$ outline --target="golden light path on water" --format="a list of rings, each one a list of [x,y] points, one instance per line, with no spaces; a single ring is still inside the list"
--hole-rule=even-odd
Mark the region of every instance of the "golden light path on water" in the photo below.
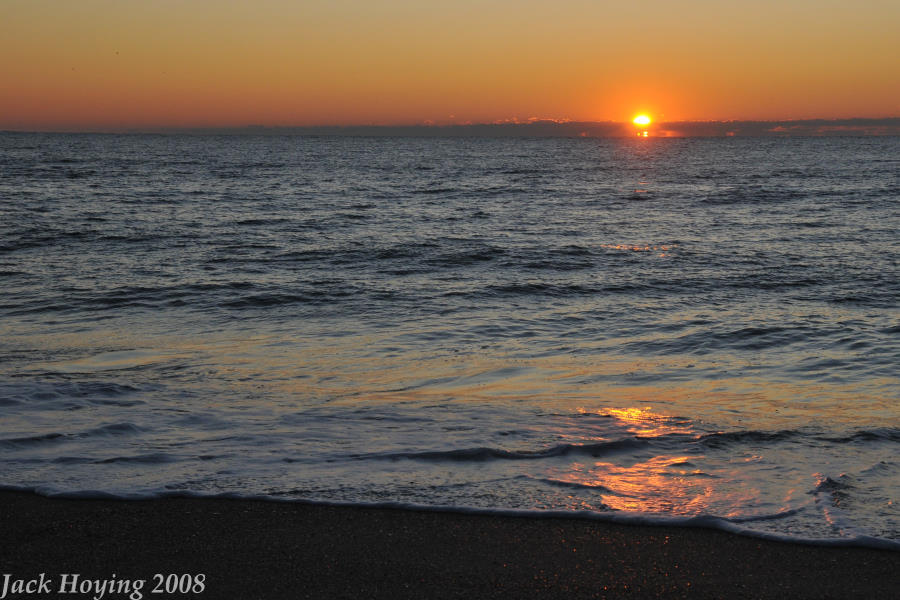
[[[408,332],[400,331],[323,337],[312,331],[255,332],[251,337],[222,331],[200,338],[168,332],[148,338],[146,333],[131,335],[127,329],[98,330],[70,335],[30,335],[35,346],[62,344],[75,359],[33,364],[33,369],[51,372],[100,372],[156,364],[211,361],[206,366],[207,376],[239,391],[252,388],[269,398],[273,406],[293,407],[326,400],[333,404],[366,402],[379,403],[451,401],[460,403],[505,402],[553,406],[572,411],[604,411],[636,427],[642,424],[647,434],[660,429],[659,415],[689,416],[696,422],[712,421],[726,427],[752,421],[758,425],[776,429],[833,420],[852,426],[891,416],[895,399],[890,395],[896,380],[890,377],[871,377],[862,382],[835,380],[765,380],[754,374],[763,366],[723,352],[710,357],[664,356],[635,357],[619,352],[616,338],[545,356],[534,356],[526,340],[506,341],[502,350],[465,345],[454,348],[399,348]],[[862,396],[868,398],[864,409],[851,401]]]
[[[711,422],[724,430],[746,426],[769,431],[785,430],[831,419],[847,423],[854,421],[850,401],[861,393],[857,386],[822,383],[812,386],[783,382],[762,382],[746,376],[724,356],[707,361],[660,357],[646,359],[616,355],[612,348],[603,356],[528,357],[509,348],[507,356],[480,356],[470,348],[459,352],[407,351],[396,357],[387,351],[395,334],[349,335],[330,339],[257,335],[252,339],[210,338],[201,343],[167,335],[167,347],[127,352],[110,351],[86,358],[38,366],[63,373],[110,370],[216,357],[209,365],[209,375],[230,388],[228,393],[269,399],[257,408],[272,416],[289,415],[311,405],[325,403],[332,407],[496,406],[515,411],[540,409],[552,413],[606,420],[635,440],[676,439],[692,444],[711,432],[704,423]],[[811,501],[803,484],[814,485],[813,473],[796,473],[798,482],[784,481],[765,489],[758,487],[772,467],[763,455],[750,451],[723,460],[708,460],[704,451],[685,454],[683,444],[666,451],[664,445],[645,452],[640,449],[596,458],[580,453],[523,466],[549,483],[575,488],[569,496],[571,507],[675,515],[718,514],[725,517],[745,517],[747,508],[768,502],[768,513]],[[574,427],[578,421],[565,421],[570,425],[547,425],[546,447],[617,442],[608,436],[591,434],[591,427]],[[709,380],[688,377],[687,372],[713,369],[721,375]],[[534,444],[520,448],[513,441],[508,451],[536,451]],[[657,379],[657,383],[625,383],[632,377]],[[858,415],[860,422],[871,421],[872,413]],[[884,396],[881,403],[888,413],[891,399]],[[77,342],[101,346],[81,338]]]
[[[600,460],[596,461],[575,461],[563,469],[550,468],[547,474],[552,480],[599,490],[605,506],[613,509],[632,512],[683,515],[694,515],[714,512],[720,506],[746,507],[754,505],[761,495],[759,490],[740,481],[741,469],[718,468],[710,472],[696,468],[705,456],[671,453],[623,463]],[[632,407],[620,409],[613,408],[604,410],[601,414],[614,418],[632,434],[641,438],[656,438],[675,434],[697,438],[702,435],[690,426],[690,422],[655,413],[651,408]],[[737,516],[740,512],[733,510],[720,516]],[[743,462],[756,461],[761,457],[751,455]],[[791,492],[784,501],[790,502]]]

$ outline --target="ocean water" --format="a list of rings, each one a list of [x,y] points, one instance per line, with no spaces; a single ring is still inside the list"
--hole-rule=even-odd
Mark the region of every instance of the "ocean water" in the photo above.
[[[0,144],[0,486],[52,494],[91,495],[231,494],[296,500],[575,514],[622,520],[680,522],[797,540],[900,545],[900,138],[668,139],[443,139],[6,134]]]

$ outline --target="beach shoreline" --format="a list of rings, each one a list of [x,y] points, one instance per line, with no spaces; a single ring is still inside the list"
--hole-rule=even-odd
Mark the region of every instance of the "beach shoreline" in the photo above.
[[[46,498],[28,492],[0,492],[0,520],[4,542],[0,547],[0,575],[10,574],[10,582],[46,577],[53,592],[58,592],[62,576],[77,574],[84,582],[146,582],[137,594],[151,598],[583,598],[886,598],[900,588],[900,553],[886,550],[812,546],[765,540],[710,529],[616,524],[596,520],[488,515],[214,498],[170,498],[150,500],[86,500]],[[165,593],[165,579],[171,575],[180,577],[187,592]],[[98,594],[94,591],[64,595],[69,598],[91,598]],[[129,594],[109,592],[104,598],[127,598]],[[163,593],[149,593],[156,583]]]

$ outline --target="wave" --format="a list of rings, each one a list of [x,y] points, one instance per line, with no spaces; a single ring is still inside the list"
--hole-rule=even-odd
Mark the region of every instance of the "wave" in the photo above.
[[[818,439],[825,441],[835,443],[857,443],[880,442],[884,441],[889,442],[900,442],[900,428],[892,428],[886,427],[875,429],[859,430],[848,435],[840,436],[823,436]]]
[[[719,432],[702,435],[697,438],[697,441],[700,445],[712,448],[722,448],[728,446],[751,443],[753,444],[779,442],[791,440],[803,435],[803,431],[795,430],[767,431],[745,430],[741,431]]]
[[[563,443],[544,448],[512,450],[498,447],[485,446],[439,450],[389,452],[352,454],[348,457],[355,460],[411,460],[437,462],[482,462],[496,460],[537,460],[575,455],[589,456],[594,458],[616,454],[652,450],[666,453],[679,452],[696,454],[708,450],[729,450],[737,446],[750,445],[756,447],[785,443],[805,443],[809,445],[819,445],[823,442],[837,444],[883,441],[900,442],[900,430],[861,430],[842,437],[827,436],[816,430],[786,429],[776,431],[744,430],[704,433],[706,434],[678,432],[652,437],[633,436],[609,441],[581,443]],[[717,477],[703,472],[695,472],[688,476],[707,477]],[[685,460],[673,466],[696,466]]]
[[[360,459],[374,459],[393,460],[404,459],[429,461],[476,462],[491,460],[532,460],[580,454],[595,457],[642,448],[649,444],[649,440],[638,438],[626,438],[614,441],[585,444],[561,444],[538,450],[521,450],[517,451],[488,447],[480,447],[440,451],[398,452],[363,454],[352,455],[351,458]]]
[[[104,459],[100,459],[93,461],[96,464],[127,463],[150,464],[161,464],[175,461],[174,457],[165,453],[148,453],[144,454],[125,456],[117,456]]]
[[[8,315],[18,315],[51,312],[66,313],[78,310],[112,310],[126,308],[159,308],[184,299],[199,298],[222,293],[255,289],[255,284],[244,281],[231,281],[219,283],[182,283],[169,286],[125,286],[108,290],[97,290],[78,288],[58,289],[61,295],[58,299],[51,297],[40,303],[30,301],[12,304],[3,304],[2,308],[10,309]]]
[[[55,442],[68,436],[65,434],[53,432],[53,433],[42,434],[38,435],[13,438],[0,439],[0,447],[4,447],[10,449],[16,449],[51,442]]]
[[[198,309],[219,308],[237,309],[270,307],[296,304],[327,305],[349,298],[368,297],[383,301],[397,298],[393,290],[364,288],[349,282],[320,279],[304,284],[267,289],[257,284],[244,281],[238,281],[213,284],[178,284],[172,286],[123,288],[100,293],[65,292],[65,298],[50,299],[37,303],[23,297],[21,302],[4,303],[0,307],[9,316],[18,316],[47,313],[65,314],[80,311],[113,311],[125,309],[155,309],[171,307],[189,307]]]
[[[275,217],[271,218],[246,218],[235,221],[235,225],[253,225],[251,226],[264,225],[268,226],[271,225],[276,225],[284,223],[289,223],[290,219],[286,217]]]
[[[597,483],[583,483],[550,478],[534,477],[523,475],[522,477],[548,485],[556,487],[575,489],[584,489],[600,493],[621,496],[627,496],[627,495],[615,492],[607,487]]]
[[[457,192],[464,191],[460,188],[452,187],[425,187],[427,188],[422,188],[410,190],[413,194],[429,195],[446,194],[452,194]]]
[[[773,431],[745,430],[709,433],[698,436],[696,440],[700,445],[710,448],[722,448],[733,445],[754,444],[772,444],[784,442],[805,442],[819,445],[823,442],[834,444],[853,444],[877,442],[900,442],[900,429],[894,428],[880,428],[876,429],[862,429],[838,436],[825,434],[818,430],[810,429],[789,429]]]
[[[144,400],[132,397],[137,393],[156,390],[158,386],[144,386],[138,387],[133,385],[102,381],[64,381],[44,382],[29,384],[0,384],[0,393],[9,405],[29,406],[60,402],[67,403],[73,400],[90,404],[124,406],[132,406],[136,404],[143,404]]]
[[[740,204],[744,205],[775,204],[795,201],[810,197],[808,190],[785,187],[770,188],[755,186],[741,186],[727,189],[723,191],[714,193],[700,199],[701,204],[714,205],[731,205]]]
[[[444,296],[500,297],[507,296],[570,296],[597,293],[600,289],[576,284],[554,284],[539,282],[532,283],[512,283],[487,286],[479,290],[469,291],[457,291],[447,292]]]
[[[65,245],[72,241],[80,241],[92,239],[93,231],[60,229],[52,227],[24,227],[13,236],[8,237],[0,243],[0,254],[18,252],[16,251],[53,246]]]
[[[809,492],[810,494],[825,493],[833,495],[842,493],[846,490],[854,488],[845,475],[841,475],[838,479],[832,479],[831,477],[821,476],[815,488]]]
[[[426,264],[443,267],[451,267],[466,266],[482,262],[490,261],[504,254],[505,250],[495,247],[485,247],[466,251],[449,253],[427,258],[425,260]]]
[[[0,447],[11,449],[18,449],[51,443],[58,443],[70,440],[111,436],[133,435],[145,432],[146,429],[135,424],[127,422],[123,422],[100,426],[87,431],[76,433],[66,433],[54,432],[14,438],[0,439]]]
[[[816,340],[847,333],[839,328],[803,325],[762,327],[754,326],[718,331],[705,328],[675,337],[659,336],[651,339],[626,342],[623,346],[636,355],[653,354],[689,354],[701,356],[719,352],[724,349],[746,352],[756,352],[769,349],[783,349],[795,344],[809,344]]]

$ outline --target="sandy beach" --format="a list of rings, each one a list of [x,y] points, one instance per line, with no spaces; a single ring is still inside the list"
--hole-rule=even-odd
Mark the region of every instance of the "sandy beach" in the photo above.
[[[318,506],[294,503],[217,499],[170,499],[139,501],[50,499],[27,493],[0,492],[0,565],[11,581],[38,579],[42,572],[56,594],[63,574],[79,574],[81,580],[145,580],[141,597],[261,598],[888,598],[900,590],[900,553],[860,548],[828,548],[772,542],[703,529],[623,526],[588,520],[481,516],[435,512]],[[204,575],[201,592],[150,594],[155,582],[170,575]],[[94,593],[65,595],[69,598],[94,597]],[[124,598],[128,595],[107,593],[106,598]]]

